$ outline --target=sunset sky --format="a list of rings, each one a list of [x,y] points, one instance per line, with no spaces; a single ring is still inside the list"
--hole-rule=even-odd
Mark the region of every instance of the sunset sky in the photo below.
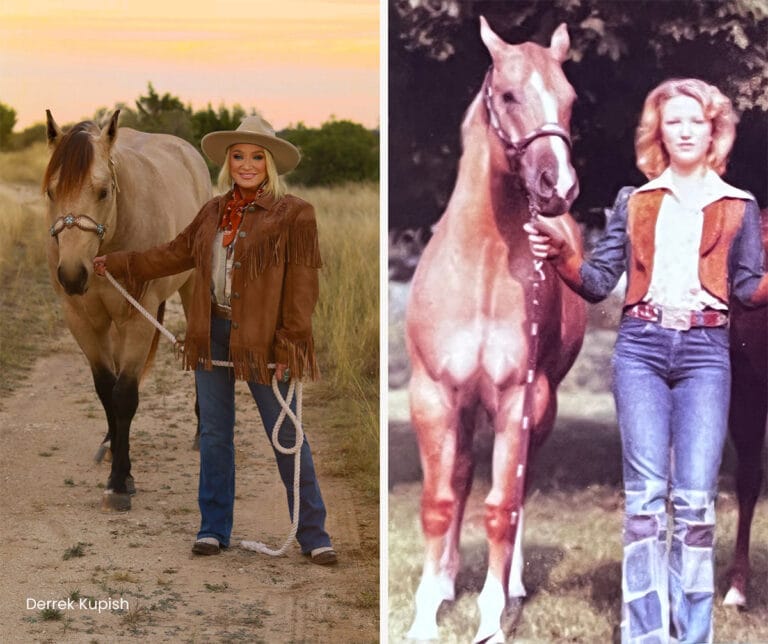
[[[159,94],[171,93],[196,110],[223,105],[256,109],[278,129],[300,122],[316,127],[333,116],[373,127],[379,125],[379,0],[97,0],[1,0],[0,5],[0,101],[18,112],[15,132],[44,119],[48,107],[61,125],[92,117],[97,109],[122,102],[132,106],[151,82]]]

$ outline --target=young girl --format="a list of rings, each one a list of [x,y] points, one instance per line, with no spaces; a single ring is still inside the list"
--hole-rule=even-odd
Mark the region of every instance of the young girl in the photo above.
[[[525,225],[534,256],[552,261],[563,281],[589,301],[598,302],[612,291],[622,274],[627,272],[627,291],[613,359],[613,387],[622,442],[625,506],[622,581],[622,641],[643,644],[669,641],[671,631],[679,642],[695,644],[713,641],[714,548],[716,484],[727,428],[730,387],[728,304],[730,295],[750,306],[768,303],[768,278],[764,277],[758,206],[751,195],[721,180],[735,135],[735,116],[729,100],[716,88],[698,79],[671,79],[657,86],[646,99],[636,137],[637,166],[651,181],[637,189],[622,189],[604,235],[588,259],[581,256],[544,221]],[[672,539],[668,548],[667,504],[672,508]]]

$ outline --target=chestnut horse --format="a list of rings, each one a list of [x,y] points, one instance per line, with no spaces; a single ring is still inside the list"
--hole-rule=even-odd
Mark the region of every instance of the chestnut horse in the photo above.
[[[736,301],[731,301],[730,337],[732,372],[731,405],[729,422],[731,439],[735,448],[737,459],[736,486],[739,508],[739,514],[736,543],[729,578],[730,588],[724,600],[724,605],[747,606],[747,586],[750,573],[749,556],[750,531],[755,508],[762,487],[764,474],[763,455],[766,432],[766,417],[768,413],[768,307],[751,310],[745,308]],[[761,213],[763,247],[768,253],[768,208]]]
[[[102,510],[130,510],[130,494],[135,491],[129,454],[129,431],[138,403],[138,384],[150,361],[157,339],[155,330],[107,280],[93,277],[93,257],[118,250],[141,250],[173,239],[192,219],[211,194],[211,182],[205,162],[195,148],[179,138],[162,134],[148,134],[117,126],[119,109],[102,129],[92,122],[81,122],[63,134],[47,110],[47,136],[52,153],[43,182],[51,234],[47,252],[51,280],[62,305],[65,322],[89,362],[97,394],[105,410],[108,428],[107,437],[112,453],[111,471],[102,500]],[[151,281],[142,291],[141,304],[161,317],[165,300],[179,290],[185,310],[191,291],[192,272]]]
[[[563,284],[550,266],[538,267],[536,281],[524,223],[529,219],[529,205],[552,220],[574,246],[580,247],[579,229],[567,211],[579,190],[570,158],[569,120],[575,93],[561,70],[571,44],[565,24],[558,26],[548,49],[532,43],[507,45],[481,17],[480,35],[493,61],[482,88],[469,107],[462,124],[463,151],[454,190],[415,271],[406,316],[406,338],[412,369],[409,391],[412,425],[417,433],[423,474],[421,521],[426,544],[424,569],[415,597],[416,613],[408,638],[437,639],[436,615],[442,600],[453,600],[459,564],[459,533],[472,478],[472,438],[478,412],[488,412],[494,434],[491,489],[485,500],[485,522],[489,552],[487,576],[478,600],[481,621],[474,641],[505,641],[500,621],[509,597],[524,596],[519,542],[522,531],[522,492],[529,445],[539,444],[552,428],[556,412],[556,388],[577,357],[586,324],[585,304]],[[538,284],[536,302],[532,301],[532,284]]]

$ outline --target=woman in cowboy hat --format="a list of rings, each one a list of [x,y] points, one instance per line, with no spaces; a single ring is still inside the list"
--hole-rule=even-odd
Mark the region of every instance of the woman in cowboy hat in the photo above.
[[[194,554],[211,555],[230,545],[235,492],[234,409],[234,379],[246,380],[269,436],[281,410],[271,388],[270,364],[275,364],[275,373],[282,396],[286,395],[290,378],[318,377],[310,319],[318,296],[318,270],[321,266],[314,209],[309,203],[287,193],[280,176],[298,166],[300,154],[292,144],[276,135],[270,124],[258,116],[250,116],[234,131],[216,131],[202,138],[202,149],[212,161],[222,166],[217,183],[222,194],[205,204],[191,224],[171,242],[142,252],[117,252],[94,259],[95,272],[103,275],[105,268],[137,294],[148,280],[196,268],[197,276],[189,309],[183,357],[184,368],[194,370],[200,411],[200,466],[199,499],[201,526],[192,549]],[[326,514],[309,446],[305,439],[300,450],[300,499],[297,538],[304,554],[317,564],[333,564],[338,559],[324,526]],[[287,491],[289,510],[292,516],[294,456],[274,451],[279,471]],[[296,442],[294,425],[287,418],[279,430],[280,445],[291,446]],[[232,361],[233,367],[213,367],[213,361]]]

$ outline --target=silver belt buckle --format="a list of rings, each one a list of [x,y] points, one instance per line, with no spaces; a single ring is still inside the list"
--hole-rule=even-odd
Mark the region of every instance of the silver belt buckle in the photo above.
[[[661,313],[660,326],[665,328],[683,331],[691,329],[691,314],[689,310],[669,308],[661,308]]]

